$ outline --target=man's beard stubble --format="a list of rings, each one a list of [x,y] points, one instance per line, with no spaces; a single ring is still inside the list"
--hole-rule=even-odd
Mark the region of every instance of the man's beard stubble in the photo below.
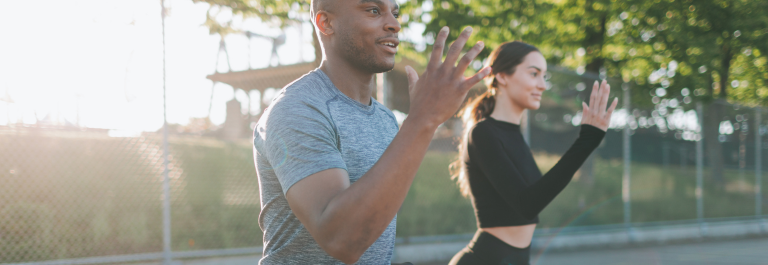
[[[341,45],[340,52],[344,58],[358,68],[371,73],[377,73],[388,72],[394,68],[394,63],[390,65],[390,64],[383,62],[378,62],[373,53],[366,52],[364,48],[356,45],[356,41],[347,30],[340,34]]]

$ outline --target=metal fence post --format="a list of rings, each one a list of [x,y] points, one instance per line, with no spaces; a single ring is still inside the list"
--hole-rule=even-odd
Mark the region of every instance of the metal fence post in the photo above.
[[[697,219],[699,223],[700,227],[700,232],[701,236],[706,236],[706,226],[703,219],[703,173],[703,134],[704,130],[703,125],[703,105],[699,102],[697,105],[697,111],[698,121],[700,128],[700,136],[696,142],[696,188],[695,193],[697,205]],[[713,136],[705,136],[708,137],[715,137]]]
[[[688,149],[684,146],[683,146],[681,147],[680,148],[680,166],[681,170],[685,170],[687,162],[688,157],[687,156]]]
[[[758,219],[762,214],[762,195],[761,191],[762,181],[762,154],[761,137],[762,131],[760,127],[761,123],[762,109],[758,106],[755,111],[755,153],[755,175],[756,179],[755,186],[755,214]],[[761,230],[765,231],[765,226],[761,226]]]
[[[168,137],[167,110],[166,89],[166,82],[165,43],[165,13],[164,0],[160,0],[161,6],[162,33],[163,51],[163,122],[163,181],[162,185],[163,197],[162,205],[163,217],[163,265],[170,265],[172,260],[171,254],[170,205],[169,177],[168,166],[169,162]]]
[[[667,141],[663,141],[662,144],[662,165],[665,170],[667,170],[669,169],[670,159],[670,154],[671,150],[670,143]]]
[[[624,165],[622,183],[622,199],[624,207],[624,223],[630,238],[630,241],[634,241],[634,237],[631,228],[631,216],[630,193],[630,174],[631,153],[630,122],[629,118],[631,114],[630,103],[630,87],[628,83],[624,83],[622,86],[623,94],[624,108],[627,112],[628,118],[623,130],[623,163]]]

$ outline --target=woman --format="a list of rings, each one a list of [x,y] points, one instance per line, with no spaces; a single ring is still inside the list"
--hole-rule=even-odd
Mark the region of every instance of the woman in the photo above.
[[[547,69],[546,60],[536,47],[520,42],[506,42],[493,51],[489,59],[492,72],[487,81],[488,91],[471,101],[463,111],[464,122],[467,129],[461,142],[459,159],[452,167],[460,172],[456,177],[463,194],[471,196],[479,229],[470,243],[451,260],[450,264],[458,265],[471,264],[504,264],[529,265],[530,245],[540,212],[562,191],[585,160],[602,140],[617,102],[616,98],[606,111],[610,88],[604,80],[598,88],[598,81],[594,84],[588,105],[583,103],[582,123],[579,137],[553,168],[542,176],[520,130],[521,117],[525,109],[538,110],[545,85],[544,75]]]

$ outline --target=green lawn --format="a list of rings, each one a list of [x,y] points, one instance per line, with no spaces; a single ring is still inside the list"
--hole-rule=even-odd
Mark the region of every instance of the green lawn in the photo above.
[[[456,157],[455,153],[429,152],[419,170],[413,185],[398,217],[398,236],[411,236],[462,233],[471,233],[476,229],[473,210],[468,199],[461,197],[457,187],[448,172],[448,164]],[[594,163],[594,180],[589,182],[582,178],[579,171],[572,182],[540,215],[540,227],[556,227],[613,224],[623,222],[623,205],[621,193],[623,166],[620,160],[605,160],[597,158]],[[663,167],[651,164],[633,163],[631,167],[631,222],[647,222],[696,219],[695,180],[695,167],[691,165],[683,169],[678,166]],[[744,216],[754,215],[754,172],[747,171],[741,178],[737,170],[726,170],[725,186],[720,188],[709,180],[708,173],[705,167],[704,204],[705,218]],[[534,155],[540,168],[544,173],[558,161],[558,156],[543,154]],[[768,177],[768,173],[764,173],[764,181]],[[762,185],[768,185],[767,181]]]
[[[161,209],[162,153],[158,138],[59,137],[38,135],[0,136],[0,263],[153,252],[162,250],[162,213]],[[172,244],[174,251],[187,250],[261,246],[262,233],[258,225],[259,205],[258,182],[253,164],[252,151],[248,141],[234,143],[202,138],[171,137],[172,156],[170,168],[172,204]],[[455,157],[454,153],[428,152],[398,216],[398,237],[447,234],[470,233],[476,229],[473,211],[468,199],[462,197],[448,172],[448,165]],[[621,197],[621,178],[623,167],[621,161],[595,159],[593,182],[579,176],[542,212],[540,227],[555,227],[623,223],[623,207]],[[632,222],[644,222],[689,219],[695,218],[695,171],[693,165],[684,169],[672,166],[666,169],[656,165],[633,163],[632,168]],[[741,178],[736,170],[727,170],[725,185],[721,188],[707,181],[704,189],[705,217],[750,216],[754,212],[753,173],[748,171]],[[558,156],[537,154],[536,158],[543,172],[557,162]]]

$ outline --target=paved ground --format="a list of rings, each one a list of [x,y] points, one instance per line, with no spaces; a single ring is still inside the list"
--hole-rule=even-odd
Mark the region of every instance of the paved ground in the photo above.
[[[768,265],[768,238],[759,238],[757,239],[743,239],[728,241],[705,242],[686,244],[639,247],[558,252],[534,252],[531,265],[672,265]],[[252,265],[258,263],[259,256],[235,256],[237,257],[216,258],[176,261],[176,265]],[[415,265],[445,265],[448,261],[417,264]],[[146,263],[134,263],[130,265],[160,265],[160,262],[148,262]]]
[[[546,252],[540,253],[533,253],[532,265],[573,265],[577,264],[600,265],[654,265],[658,264],[669,265],[725,265],[768,264],[768,238],[746,239],[730,241],[706,242],[691,244],[669,245],[631,248],[595,250],[551,253]],[[431,265],[446,264],[448,261],[434,263],[422,264],[417,265]]]

